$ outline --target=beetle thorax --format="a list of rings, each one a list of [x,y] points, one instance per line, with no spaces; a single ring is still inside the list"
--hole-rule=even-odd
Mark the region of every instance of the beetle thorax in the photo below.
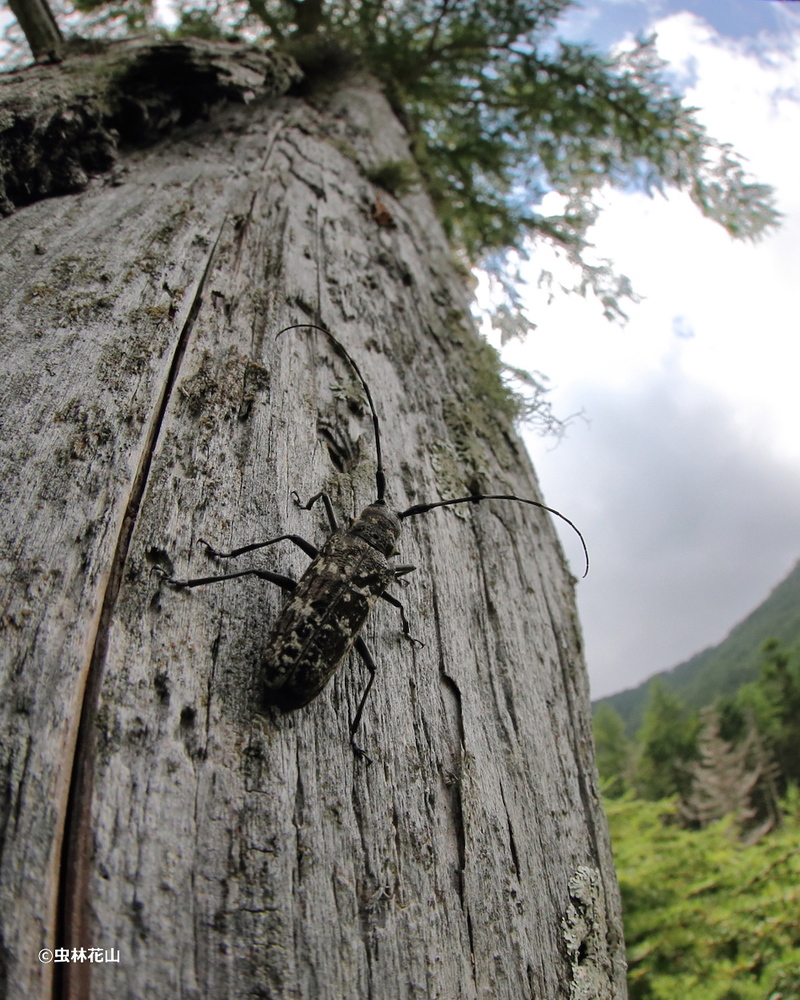
[[[388,557],[393,554],[400,534],[400,522],[398,516],[384,504],[375,503],[365,508],[349,529],[349,533],[363,539],[370,545]]]

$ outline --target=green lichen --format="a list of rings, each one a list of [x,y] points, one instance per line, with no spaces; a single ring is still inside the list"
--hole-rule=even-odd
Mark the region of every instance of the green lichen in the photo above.
[[[409,159],[401,160],[387,160],[367,170],[366,175],[368,180],[373,184],[382,188],[394,197],[401,197],[419,188],[420,184],[420,175],[415,163]]]
[[[503,379],[503,367],[498,351],[472,331],[464,312],[454,309],[448,314],[450,338],[457,347],[459,357],[466,369],[466,384],[443,400],[443,414],[460,462],[469,469],[476,483],[484,479],[489,471],[488,455],[490,450],[505,468],[511,467],[515,459],[509,439],[514,422],[521,414],[520,399]]]
[[[92,293],[88,292],[77,291],[70,299],[64,307],[64,315],[73,320],[87,321],[113,308],[114,302],[113,298],[106,296],[96,296]]]
[[[171,210],[169,217],[163,224],[156,233],[154,237],[155,242],[167,244],[171,243],[176,233],[185,222],[188,216],[191,206],[188,200],[180,203]]]
[[[366,502],[371,502],[375,497],[375,476],[376,470],[374,461],[359,461],[350,469],[340,472],[335,472],[325,478],[324,489],[334,500],[341,509],[351,508],[354,514],[358,513]]]
[[[328,135],[324,138],[345,158],[359,165],[359,154],[355,147],[348,141],[337,136]]]
[[[294,81],[293,92],[301,95],[316,93],[322,90],[332,90],[341,79],[358,67],[358,58],[351,49],[330,34],[320,31],[309,33],[299,33],[281,40],[279,53],[295,61],[302,72],[302,79]]]
[[[364,414],[367,403],[363,388],[357,379],[353,378],[331,384],[330,388],[333,394],[344,401],[352,412],[359,416]]]
[[[442,497],[454,497],[463,493],[465,488],[463,464],[459,450],[452,440],[438,440],[429,446],[429,453],[435,476],[438,491]],[[468,505],[452,507],[454,517],[466,518]]]

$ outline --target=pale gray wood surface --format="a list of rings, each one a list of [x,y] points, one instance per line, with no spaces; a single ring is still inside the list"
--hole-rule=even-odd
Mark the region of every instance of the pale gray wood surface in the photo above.
[[[197,539],[225,548],[293,531],[319,544],[326,534],[322,511],[300,512],[290,497],[328,489],[342,517],[352,517],[374,497],[374,449],[369,417],[354,403],[352,377],[318,335],[275,332],[307,318],[327,324],[358,360],[382,412],[390,502],[396,507],[485,489],[538,497],[537,482],[517,436],[499,419],[477,426],[474,331],[464,279],[451,257],[427,196],[418,191],[395,199],[366,180],[370,168],[409,156],[405,133],[370,80],[354,80],[308,98],[282,97],[227,109],[145,153],[127,154],[115,185],[96,178],[83,193],[35,203],[0,222],[2,330],[2,636],[0,908],[7,996],[49,996],[54,966],[37,962],[38,949],[61,945],[58,908],[71,946],[119,948],[120,964],[70,965],[56,995],[98,997],[443,998],[623,998],[625,986],[618,898],[593,764],[588,694],[570,576],[548,516],[532,508],[501,502],[439,511],[406,522],[399,558],[418,567],[400,595],[422,649],[401,640],[397,610],[381,605],[363,632],[380,668],[360,734],[373,766],[354,759],[347,730],[367,674],[353,655],[318,699],[297,713],[256,715],[259,650],[284,597],[277,588],[250,578],[179,594],[158,582],[153,564],[193,577],[217,571]],[[240,561],[298,577],[308,559],[286,542]],[[393,229],[372,218],[376,196],[394,213]]]

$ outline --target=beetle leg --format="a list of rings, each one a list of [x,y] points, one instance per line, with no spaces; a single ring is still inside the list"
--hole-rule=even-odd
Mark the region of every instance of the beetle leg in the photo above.
[[[416,570],[416,567],[408,564],[400,564],[393,567],[394,576],[396,581],[401,583],[402,587],[407,585],[407,581],[399,579],[411,572]]]
[[[163,568],[157,565],[152,568],[163,581],[178,589],[190,588],[237,578],[252,576],[271,582],[288,591],[294,590],[297,582],[289,577],[266,570],[256,569],[251,569],[235,573],[182,580],[178,580],[169,576]]]
[[[406,616],[404,606],[398,599],[391,595],[384,592],[380,597],[386,602],[399,609],[402,622],[402,633],[411,643],[419,648],[424,647],[424,643],[410,635],[410,626]]]
[[[365,760],[367,764],[371,764],[372,760],[369,756],[355,741],[355,735],[359,727],[364,707],[375,678],[377,667],[363,639],[359,636],[354,643],[354,647],[361,657],[369,672],[370,676],[361,698],[356,714],[350,728],[350,740],[352,748],[356,754]]]
[[[325,492],[321,491],[315,495],[304,504],[301,501],[299,495],[296,491],[292,491],[292,495],[297,505],[304,510],[310,510],[317,500],[321,499],[325,507],[330,527],[332,532],[338,531],[338,525],[329,495]]]
[[[207,554],[213,558],[233,558],[241,555],[273,544],[282,540],[290,540],[312,558],[316,557],[318,550],[312,543],[308,542],[300,536],[292,534],[286,534],[266,541],[249,544],[228,552],[222,552],[217,550],[204,539],[199,538],[198,542],[205,545]]]

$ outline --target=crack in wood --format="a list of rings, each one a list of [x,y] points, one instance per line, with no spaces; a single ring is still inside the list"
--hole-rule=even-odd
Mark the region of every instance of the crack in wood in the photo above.
[[[504,789],[501,782],[499,787],[507,824],[509,840],[509,847],[513,863],[518,881],[521,876],[520,862],[519,858],[512,824]]]
[[[84,686],[80,719],[73,753],[71,774],[61,842],[61,859],[56,896],[56,942],[66,947],[90,947],[90,923],[88,895],[91,866],[91,810],[96,746],[95,737],[95,722],[112,618],[116,607],[131,538],[147,483],[154,454],[167,408],[170,403],[189,339],[202,303],[203,294],[228,217],[226,213],[210,252],[181,332],[178,337],[172,360],[144,442],[137,471],[131,485],[127,505],[121,521]],[[91,967],[89,963],[58,963],[54,968],[52,1000],[70,1000],[89,996],[89,979]]]
[[[477,557],[477,565],[480,572],[486,615],[492,630],[494,661],[494,667],[491,671],[490,680],[497,708],[496,717],[505,727],[505,716],[510,720],[514,739],[519,740],[519,724],[514,706],[513,688],[507,667],[512,666],[508,661],[509,657],[504,655],[506,647],[502,625],[490,582],[496,576],[487,570],[486,559],[491,550],[485,540],[486,534],[476,516],[471,522]],[[482,630],[487,662],[492,663],[489,637]],[[500,516],[496,515],[508,534],[514,536],[508,530]],[[512,746],[511,734],[507,734],[506,742]],[[516,547],[512,543],[511,550],[516,552]],[[502,694],[502,707],[500,700]]]

